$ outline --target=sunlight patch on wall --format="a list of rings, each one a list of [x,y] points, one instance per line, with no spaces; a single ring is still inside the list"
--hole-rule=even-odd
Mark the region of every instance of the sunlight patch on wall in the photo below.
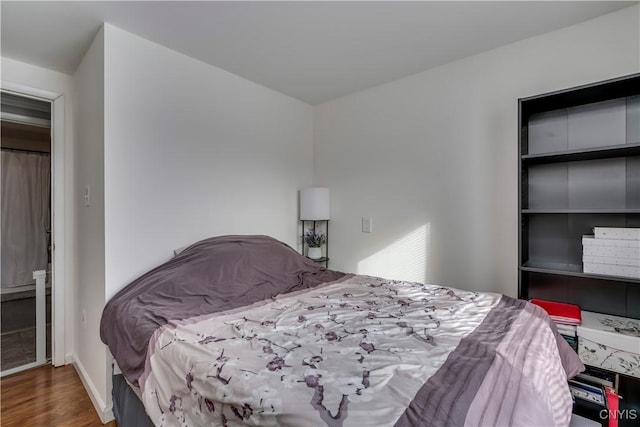
[[[357,273],[394,279],[419,282],[424,283],[427,277],[428,255],[428,251],[430,234],[430,223],[428,223],[412,231],[400,239],[374,254],[358,262]]]

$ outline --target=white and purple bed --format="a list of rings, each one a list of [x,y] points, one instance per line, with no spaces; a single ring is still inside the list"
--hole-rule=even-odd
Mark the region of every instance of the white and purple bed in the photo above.
[[[492,293],[467,292],[451,288],[341,273],[325,269],[277,240],[264,236],[223,236],[200,241],[124,288],[106,304],[101,323],[101,335],[130,384],[139,388],[139,394],[151,423],[161,426],[444,426],[481,425],[568,426],[573,403],[566,380],[584,369],[577,356],[560,336],[544,310],[527,302]]]

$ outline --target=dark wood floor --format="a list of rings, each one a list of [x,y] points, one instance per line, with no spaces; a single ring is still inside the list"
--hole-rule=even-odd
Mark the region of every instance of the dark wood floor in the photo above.
[[[47,365],[3,378],[0,382],[0,423],[2,427],[9,426],[71,426],[76,427],[103,426],[73,366],[69,365],[57,368]],[[116,423],[112,421],[106,426],[115,427]]]

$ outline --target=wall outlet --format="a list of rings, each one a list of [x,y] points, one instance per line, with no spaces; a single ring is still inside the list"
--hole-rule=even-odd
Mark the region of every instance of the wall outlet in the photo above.
[[[371,233],[372,231],[372,217],[362,217],[362,232],[365,233]]]
[[[84,308],[81,313],[81,321],[82,325],[86,330],[87,325],[86,316],[86,311]]]

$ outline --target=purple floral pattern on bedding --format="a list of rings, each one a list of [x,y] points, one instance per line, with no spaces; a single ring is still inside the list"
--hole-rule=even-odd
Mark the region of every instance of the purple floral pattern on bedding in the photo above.
[[[145,371],[141,381],[145,406],[154,424],[162,426],[228,426],[249,425],[334,426],[393,425],[402,415],[420,389],[443,364],[462,339],[471,334],[501,299],[499,294],[468,292],[444,287],[356,276],[343,282],[300,292],[251,306],[242,311],[212,315],[190,320],[172,322],[157,331],[151,341]]]
[[[158,331],[151,344],[143,395],[148,412],[157,425],[280,425],[283,419],[291,419],[290,423],[343,426],[348,419],[356,426],[367,410],[367,402],[386,393],[379,390],[390,374],[384,370],[407,369],[407,378],[416,390],[434,372],[464,335],[453,324],[450,336],[442,326],[454,321],[459,310],[469,310],[469,333],[499,299],[499,295],[457,291],[443,287],[358,276],[347,281],[268,302],[238,313],[216,315],[194,322],[173,322]],[[403,408],[389,401],[390,420],[399,417]],[[306,406],[306,415],[292,415],[292,408]],[[407,405],[413,396],[411,392],[405,394],[402,402]],[[392,383],[398,386],[403,382],[400,374]],[[422,362],[426,354],[433,364]],[[440,342],[437,329],[445,332]]]

